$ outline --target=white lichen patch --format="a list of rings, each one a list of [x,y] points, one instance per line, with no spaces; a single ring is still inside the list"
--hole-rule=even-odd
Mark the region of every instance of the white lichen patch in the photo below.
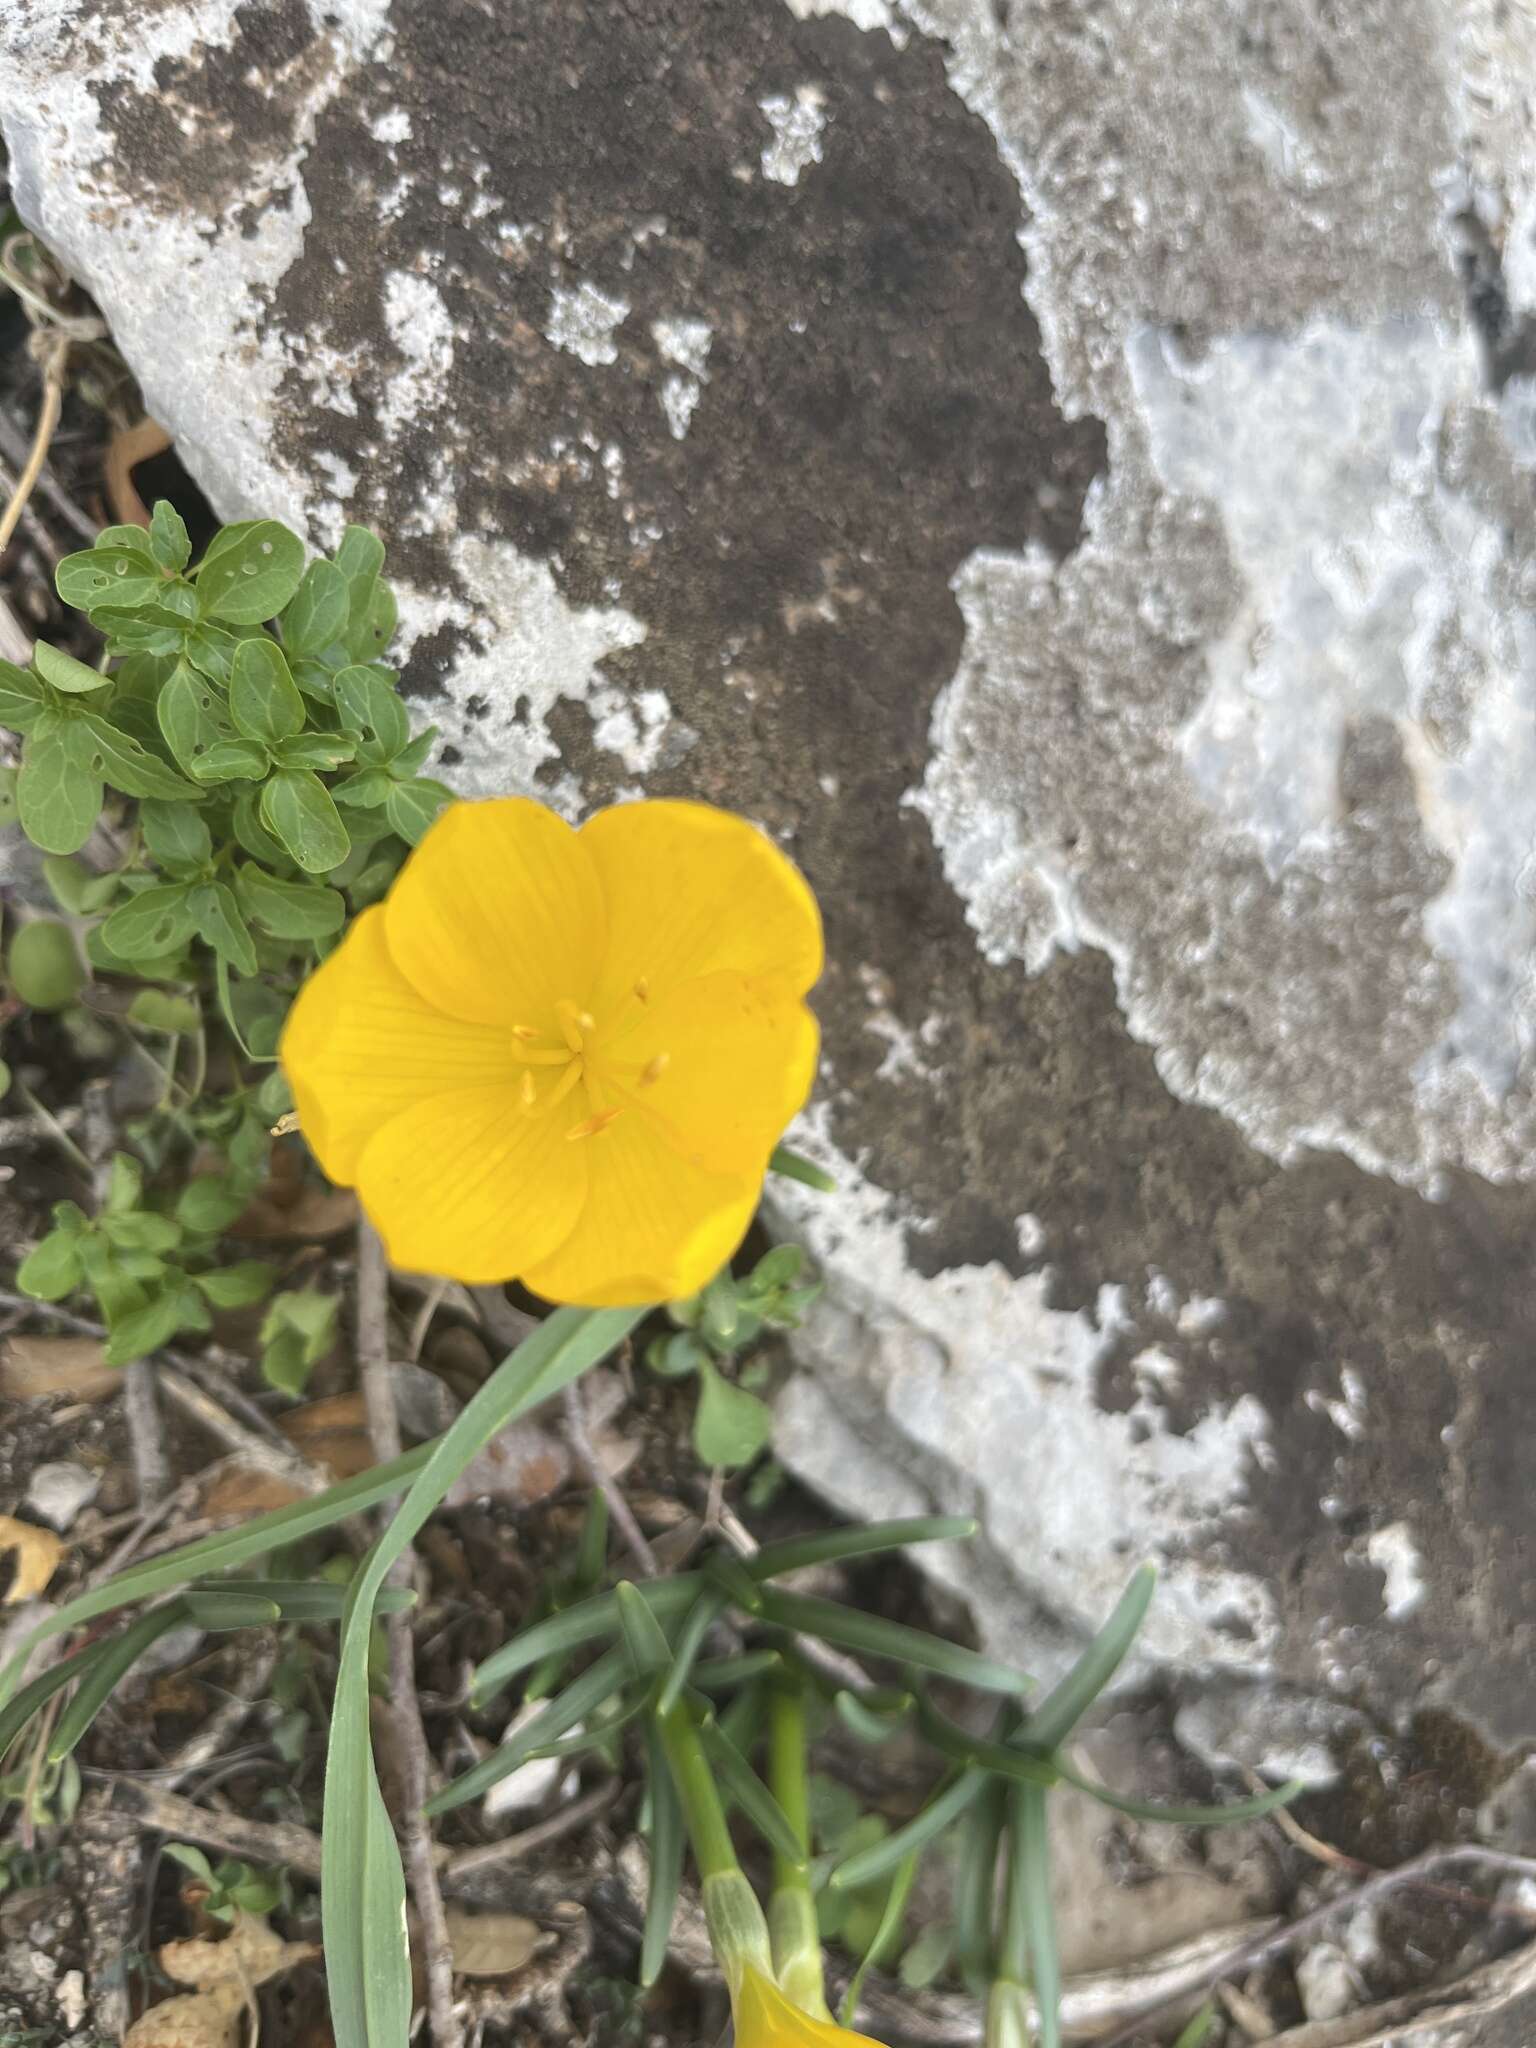
[[[1214,1407],[1183,1434],[1171,1430],[1160,1402],[1156,1352],[1144,1349],[1144,1393],[1129,1413],[1106,1413],[1093,1394],[1098,1364],[1123,1327],[1127,1305],[1109,1289],[1093,1314],[1051,1309],[1045,1273],[1016,1280],[998,1265],[960,1267],[925,1279],[907,1263],[903,1205],[831,1145],[821,1111],[798,1123],[791,1141],[835,1175],[838,1192],[805,1197],[791,1183],[774,1182],[770,1203],[791,1237],[808,1244],[828,1278],[828,1295],[797,1342],[808,1365],[780,1399],[777,1452],[844,1511],[865,1518],[972,1506],[983,1524],[976,1546],[924,1560],[971,1602],[988,1642],[1048,1680],[1070,1650],[1056,1623],[1064,1613],[1081,1629],[1097,1625],[1122,1589],[1126,1557],[1151,1557],[1164,1571],[1143,1644],[1152,1657],[1220,1662],[1232,1657],[1234,1625],[1247,1635],[1242,1661],[1262,1662],[1274,1646],[1279,1623],[1264,1584],[1213,1560],[1206,1541],[1227,1518],[1244,1514],[1250,1463],[1269,1442],[1269,1417],[1252,1393]]]
[[[455,340],[451,315],[438,289],[427,279],[415,273],[390,272],[384,282],[382,310],[385,327],[405,360],[404,367],[388,380],[379,402],[378,416],[385,435],[392,438],[418,418],[431,412],[442,400],[444,383],[452,366]]]
[[[665,379],[661,389],[660,402],[668,423],[669,430],[674,439],[681,440],[685,438],[694,411],[701,395],[701,387],[694,379],[674,374]]]
[[[761,154],[762,176],[773,182],[794,186],[805,169],[822,160],[822,136],[826,123],[824,93],[815,85],[801,85],[791,94],[773,94],[759,100],[758,107],[773,131],[773,140]]]
[[[614,334],[628,316],[631,307],[624,298],[607,294],[585,279],[572,288],[559,283],[552,288],[546,337],[553,346],[572,354],[590,366],[598,367],[616,362],[618,352]]]
[[[1382,1602],[1385,1615],[1392,1621],[1405,1620],[1421,1606],[1428,1593],[1422,1558],[1406,1522],[1397,1521],[1371,1532],[1366,1540],[1365,1551],[1368,1562],[1383,1574]]]
[[[679,316],[659,319],[652,323],[651,332],[658,351],[663,358],[696,380],[703,381],[714,336],[714,329],[704,320]]]

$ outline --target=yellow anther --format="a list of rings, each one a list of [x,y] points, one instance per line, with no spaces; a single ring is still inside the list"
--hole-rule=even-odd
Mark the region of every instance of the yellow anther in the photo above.
[[[645,1086],[651,1085],[659,1080],[669,1065],[670,1055],[663,1052],[655,1055],[646,1063],[639,1076],[640,1085]]]
[[[647,977],[641,976],[636,981],[634,985],[634,993],[643,1005],[649,1001],[649,983]]]
[[[540,1036],[539,1032],[533,1027],[525,1025],[512,1025],[510,1034],[516,1039],[525,1043],[532,1042]]]
[[[579,1053],[583,1050],[582,1027],[591,1028],[591,1021],[572,999],[561,999],[556,1006],[557,1016],[562,1034],[571,1052]]]
[[[569,1128],[566,1134],[568,1140],[579,1140],[600,1134],[622,1113],[619,1107],[613,1107],[595,1114]]]
[[[525,1068],[520,1083],[520,1098],[525,1109],[530,1110],[535,1107],[537,1100],[537,1091],[532,1068]]]

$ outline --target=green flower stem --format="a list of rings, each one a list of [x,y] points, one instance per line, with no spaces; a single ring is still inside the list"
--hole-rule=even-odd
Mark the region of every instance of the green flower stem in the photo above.
[[[681,1803],[690,1842],[702,1879],[741,1873],[720,1797],[694,1721],[686,1703],[680,1700],[658,1718],[662,1744]]]
[[[1029,1915],[1028,1887],[1020,1841],[1022,1829],[1021,1788],[1013,1787],[1008,1796],[1008,1845],[1005,1892],[997,1945],[996,1977],[1020,1985],[1027,1983],[1029,1975]]]
[[[775,1972],[784,1993],[817,2018],[831,2018],[825,1999],[823,1958],[815,1902],[808,1869],[811,1833],[804,1682],[788,1673],[769,1689],[769,1785],[801,1847],[796,1861],[775,1850],[774,1885],[769,1904],[769,1924]]]
[[[719,1793],[687,1701],[680,1699],[656,1719],[656,1727],[681,1806],[689,1840],[701,1874],[703,1901],[712,1948],[724,1973],[734,2002],[748,1965],[771,1977],[772,1963],[768,1927],[759,1902],[739,1865]]]

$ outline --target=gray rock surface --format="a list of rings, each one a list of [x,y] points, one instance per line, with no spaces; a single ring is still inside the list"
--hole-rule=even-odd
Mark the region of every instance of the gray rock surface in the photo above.
[[[1536,147],[1529,108],[1536,16],[1500,0],[1038,0],[501,0],[0,0],[0,111],[22,211],[97,294],[159,415],[223,514],[277,513],[325,540],[349,517],[379,526],[405,583],[409,679],[444,727],[443,769],[469,791],[536,787],[573,811],[640,788],[705,796],[760,817],[808,868],[828,912],[824,1083],[803,1137],[839,1169],[838,1197],[779,1201],[831,1280],[781,1412],[784,1455],[848,1510],[973,1505],[985,1527],[974,1559],[938,1561],[990,1637],[1050,1673],[1145,1554],[1164,1569],[1150,1654],[1396,1713],[1447,1705],[1499,1746],[1534,1737],[1529,1483],[1535,894]]]

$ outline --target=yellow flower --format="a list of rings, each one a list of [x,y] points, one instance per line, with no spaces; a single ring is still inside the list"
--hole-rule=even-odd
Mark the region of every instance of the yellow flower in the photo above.
[[[772,1979],[750,1964],[744,1969],[733,2000],[736,2048],[862,2048],[881,2048],[871,2038],[846,2029],[829,2020],[816,2018],[791,2001]]]
[[[802,999],[821,971],[822,941],[816,901],[797,870],[760,831],[738,817],[700,804],[652,800],[604,809],[576,830],[539,803],[517,798],[449,806],[409,859],[383,904],[366,910],[298,995],[279,1048],[306,1138],[330,1178],[355,1188],[396,1264],[480,1284],[518,1278],[552,1301],[604,1307],[675,1298],[700,1288],[736,1249],[752,1216],[772,1148],[810,1090],[818,1051],[817,1024]]]

